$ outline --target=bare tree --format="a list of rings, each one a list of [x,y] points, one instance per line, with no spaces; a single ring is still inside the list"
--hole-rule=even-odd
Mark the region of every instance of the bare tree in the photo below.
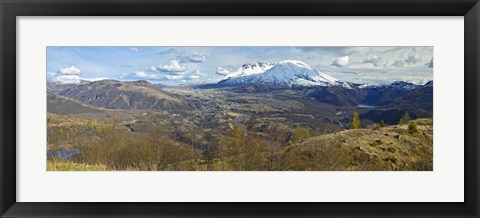
[[[288,130],[286,126],[278,124],[275,124],[271,123],[266,130],[266,133],[268,137],[268,157],[267,155],[268,169],[271,171],[278,170],[280,166],[280,155],[279,151],[281,147],[285,145],[288,139]]]

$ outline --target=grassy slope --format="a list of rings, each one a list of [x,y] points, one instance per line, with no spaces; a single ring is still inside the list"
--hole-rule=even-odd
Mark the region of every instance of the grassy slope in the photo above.
[[[430,119],[422,119],[417,121],[418,125],[419,133],[409,134],[407,125],[383,127],[377,130],[363,129],[348,130],[336,133],[328,134],[312,138],[304,142],[287,147],[285,154],[296,160],[288,165],[293,170],[433,170],[433,134],[432,124]],[[400,135],[400,140],[396,139],[394,135]]]
[[[68,114],[91,113],[98,113],[103,112],[103,109],[94,107],[83,103],[77,100],[61,96],[55,95],[48,95],[47,98],[47,111],[52,113],[61,114]]]
[[[58,161],[48,160],[47,163],[47,171],[105,171],[109,170],[108,171],[112,170],[103,165],[92,165],[82,164],[65,161]]]

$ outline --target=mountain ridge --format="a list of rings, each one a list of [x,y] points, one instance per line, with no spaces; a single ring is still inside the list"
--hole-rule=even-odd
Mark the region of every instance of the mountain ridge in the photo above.
[[[56,94],[73,99],[79,100],[79,101],[93,106],[105,108],[128,109],[158,109],[162,110],[181,109],[187,109],[195,107],[195,105],[190,104],[182,99],[181,97],[164,91],[152,84],[144,80],[136,81],[122,82],[115,80],[101,80],[92,82],[69,86],[62,90],[58,90]]]

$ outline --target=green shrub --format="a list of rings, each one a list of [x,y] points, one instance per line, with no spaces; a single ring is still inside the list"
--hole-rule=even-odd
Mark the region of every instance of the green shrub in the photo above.
[[[385,124],[383,119],[381,120],[379,125],[381,126],[379,127],[385,127]]]
[[[408,126],[408,133],[412,134],[417,133],[418,133],[417,123],[414,121],[410,121],[410,122]]]

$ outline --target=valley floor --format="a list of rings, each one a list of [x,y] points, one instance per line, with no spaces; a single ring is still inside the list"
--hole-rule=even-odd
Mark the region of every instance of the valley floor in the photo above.
[[[328,133],[314,132],[306,126],[298,125],[292,127],[285,125],[284,119],[262,119],[261,115],[246,119],[242,113],[227,114],[228,120],[224,126],[220,125],[212,128],[200,127],[183,115],[173,115],[169,113],[137,111],[110,111],[103,114],[60,115],[48,113],[48,147],[49,153],[62,150],[66,154],[64,158],[58,157],[50,157],[47,165],[48,171],[102,171],[106,170],[135,171],[205,171],[209,170],[220,171],[359,171],[408,170],[433,170],[433,124],[431,119],[418,119],[418,132],[408,133],[408,124],[348,130],[335,130]],[[76,149],[81,149],[80,154],[69,156]]]

